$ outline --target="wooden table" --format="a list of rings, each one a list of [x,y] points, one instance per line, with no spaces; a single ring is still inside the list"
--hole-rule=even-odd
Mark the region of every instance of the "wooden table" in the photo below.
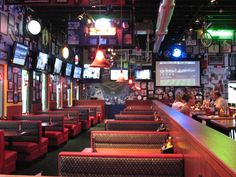
[[[42,136],[45,137],[46,126],[47,127],[52,127],[57,125],[57,123],[53,122],[43,122],[41,123],[42,129]]]
[[[22,131],[18,132],[20,131],[9,130],[4,130],[4,136],[5,138],[8,142],[8,149],[11,150],[12,148],[13,138],[15,138],[26,134],[30,132]]]
[[[214,119],[216,120],[212,120],[209,122],[216,126],[216,130],[217,129],[223,133],[229,136],[234,139],[235,139],[235,137],[236,123],[235,119],[228,119],[218,120]]]
[[[96,152],[100,153],[104,153],[119,154],[125,154],[123,155],[128,154],[159,154],[161,153],[161,149],[156,149],[140,148],[96,148]]]
[[[198,119],[200,119],[203,124],[209,125],[209,122],[212,120],[223,120],[227,119],[231,120],[235,118],[227,116],[212,115],[198,115],[198,117],[197,115]]]

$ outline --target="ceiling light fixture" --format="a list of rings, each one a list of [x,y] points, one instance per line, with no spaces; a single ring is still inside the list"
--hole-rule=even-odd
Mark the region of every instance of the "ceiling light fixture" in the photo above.
[[[94,60],[90,66],[90,67],[105,68],[109,68],[110,66],[110,62],[106,59],[102,50],[98,49],[97,50],[96,55]]]
[[[28,32],[32,35],[38,35],[41,31],[41,25],[38,21],[33,19],[34,20],[30,20],[26,25],[26,28]]]

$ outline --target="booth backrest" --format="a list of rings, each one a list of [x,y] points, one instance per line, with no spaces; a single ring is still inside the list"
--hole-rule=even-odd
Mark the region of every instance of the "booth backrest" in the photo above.
[[[118,131],[157,131],[160,126],[160,122],[154,121],[147,121],[129,120],[106,120],[105,123],[105,130]]]
[[[11,120],[6,121],[2,120],[4,121],[0,121],[0,129],[7,130],[18,131],[18,127],[20,123],[21,125],[21,131],[24,131],[29,132],[25,134],[13,139],[13,141],[17,141],[32,142],[40,142],[41,138],[41,122],[39,121],[30,121],[32,120],[27,121],[23,121]]]
[[[142,114],[149,115],[147,114],[152,115],[153,115],[153,111],[144,111],[132,110],[128,110],[124,111],[126,110],[122,111],[121,110],[120,114]]]
[[[58,160],[58,176],[73,176],[88,177],[86,176],[95,177],[145,177],[149,176],[172,177],[183,177],[184,172],[183,161],[183,154],[166,154],[134,155],[111,155],[100,153],[95,153],[73,152],[60,152]]]
[[[18,120],[40,120],[42,122],[49,122],[51,121],[56,123],[56,125],[51,127],[46,127],[46,130],[57,131],[64,131],[64,115],[58,114],[30,114],[26,115],[21,115],[13,116],[13,119]]]
[[[138,105],[139,107],[140,105],[147,106],[152,106],[153,104],[154,103],[150,100],[126,100],[125,103],[125,107],[130,106]]]
[[[111,148],[109,147],[116,148],[161,148],[168,137],[168,132],[144,132],[140,131],[135,132],[125,131],[92,131],[91,134],[90,138],[91,143],[91,147],[100,148]]]
[[[152,113],[152,115],[148,115],[142,114],[143,115],[137,114],[115,114],[114,116],[116,120],[148,120],[152,121],[156,118],[155,117]]]

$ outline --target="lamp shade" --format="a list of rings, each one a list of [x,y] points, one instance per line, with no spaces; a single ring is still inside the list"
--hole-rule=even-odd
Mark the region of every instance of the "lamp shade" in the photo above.
[[[122,83],[126,82],[123,72],[123,70],[120,70],[120,73],[118,79],[117,78],[116,82],[121,83]]]
[[[99,50],[97,50],[96,55],[94,60],[90,66],[90,67],[105,68],[109,68],[110,66],[110,65],[109,61],[105,59],[105,57],[103,53],[103,51]]]

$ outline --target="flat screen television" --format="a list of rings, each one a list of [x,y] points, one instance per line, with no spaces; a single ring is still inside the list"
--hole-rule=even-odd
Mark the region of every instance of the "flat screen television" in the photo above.
[[[111,69],[110,72],[110,80],[117,80],[120,74],[120,69]],[[123,70],[125,69],[122,70],[125,80],[128,80],[128,70]]]
[[[72,66],[74,66],[70,63],[66,63],[66,67],[65,76],[69,76],[67,77],[71,76],[72,70]]]
[[[89,66],[91,65],[87,64],[84,64],[83,73],[83,79],[100,79],[101,69],[102,68],[94,68]]]
[[[156,61],[156,86],[200,86],[200,61]]]
[[[228,103],[232,103],[231,104],[233,103],[236,104],[236,81],[235,80],[233,81],[228,81]]]
[[[13,57],[11,63],[16,65],[23,66],[25,65],[27,56],[29,52],[29,48],[28,47],[24,45],[19,43],[15,43],[13,51]]]
[[[135,80],[151,80],[152,79],[151,76],[152,78],[151,71],[150,69],[142,69],[140,70],[135,70],[134,72],[134,76]]]
[[[74,69],[73,78],[78,79],[82,78],[81,77],[81,74],[82,68],[77,66],[75,66]]]
[[[60,74],[62,66],[63,61],[58,58],[55,59],[55,60],[53,73],[58,74]]]
[[[41,52],[40,51],[37,58],[36,69],[44,71],[45,69],[46,64],[47,66],[48,58],[48,54]]]

